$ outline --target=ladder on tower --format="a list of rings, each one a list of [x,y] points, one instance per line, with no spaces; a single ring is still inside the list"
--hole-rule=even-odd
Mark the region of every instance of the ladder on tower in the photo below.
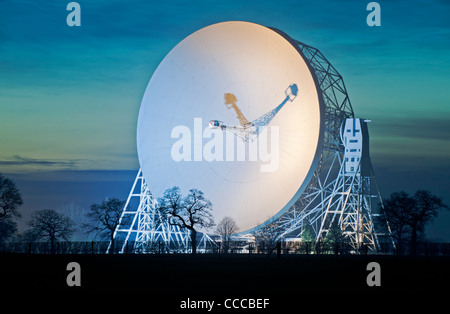
[[[369,155],[369,139],[366,120],[350,118],[345,120],[341,132],[341,140],[344,146],[343,159],[327,206],[325,209],[320,228],[317,237],[317,241],[323,241],[327,236],[335,221],[339,227],[342,234],[356,251],[363,246],[374,251],[380,248],[378,236],[387,234],[375,232],[374,218],[381,214],[376,214],[373,204],[377,200],[382,205],[382,200],[375,179]],[[393,242],[390,232],[389,226],[387,225],[387,231],[388,237],[393,246]]]

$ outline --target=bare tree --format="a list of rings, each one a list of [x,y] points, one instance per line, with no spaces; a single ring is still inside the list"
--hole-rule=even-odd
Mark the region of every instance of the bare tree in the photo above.
[[[217,226],[216,231],[221,237],[222,239],[223,250],[226,254],[227,253],[229,249],[231,240],[231,235],[237,232],[238,231],[238,227],[236,221],[232,218],[227,216],[223,218]]]
[[[4,177],[0,174],[0,246],[7,242],[14,234],[17,230],[17,224],[14,218],[20,218],[20,214],[18,211],[19,206],[23,204],[21,196],[15,184],[11,179]]]
[[[391,230],[394,239],[398,246],[402,246],[404,242],[405,238],[410,231],[410,229],[407,223],[407,218],[408,212],[412,211],[415,205],[414,201],[406,192],[402,191],[400,192],[396,192],[391,194],[389,198],[383,200],[383,206],[379,205],[379,210],[385,214],[379,217],[382,220],[387,220]],[[382,221],[381,225],[386,225],[386,221]]]
[[[111,242],[111,248],[110,253],[114,252],[114,233],[116,229],[119,224],[125,202],[120,200],[117,198],[105,199],[101,204],[94,204],[90,206],[90,210],[87,216],[92,222],[83,225],[87,232],[95,232],[99,236],[104,239],[109,239]]]
[[[448,208],[448,206],[443,203],[441,198],[432,194],[431,192],[424,190],[417,190],[413,196],[411,196],[404,192],[400,192],[392,193],[390,197],[384,200],[384,204],[383,209],[385,217],[388,222],[394,237],[398,245],[402,244],[404,235],[410,234],[411,246],[411,253],[415,255],[417,245],[418,233],[423,233],[426,224],[434,220],[441,209]]]
[[[56,211],[70,218],[74,223],[76,230],[71,237],[72,241],[84,241],[91,240],[86,237],[86,232],[83,228],[88,220],[87,213],[89,208],[84,208],[80,206],[73,202],[59,206],[61,207],[56,208]]]
[[[0,174],[0,219],[10,217],[20,217],[20,213],[17,210],[19,206],[23,204],[21,196],[15,184],[11,179],[4,177]]]
[[[424,232],[425,225],[429,222],[433,221],[437,217],[439,210],[444,209],[448,209],[449,207],[443,203],[441,198],[432,194],[431,192],[424,190],[417,190],[413,196],[415,206],[408,212],[407,217],[407,223],[411,229],[411,253],[416,255],[417,243],[417,236],[418,232]]]
[[[214,226],[214,223],[211,212],[212,208],[212,203],[204,197],[204,193],[197,189],[191,189],[185,198],[182,197],[179,187],[175,186],[173,188],[167,189],[162,197],[158,199],[160,211],[167,216],[169,224],[178,226],[190,230],[192,249],[192,254],[196,254],[197,240],[197,228],[201,228],[208,229]]]
[[[44,210],[39,210],[34,213],[31,220],[29,224],[31,227],[31,233],[35,236],[37,240],[42,239],[46,239],[50,241],[51,245],[51,254],[55,253],[55,245],[56,241],[62,238],[68,242],[69,238],[74,231],[73,227],[74,223],[66,216],[54,210],[50,209],[42,209]]]

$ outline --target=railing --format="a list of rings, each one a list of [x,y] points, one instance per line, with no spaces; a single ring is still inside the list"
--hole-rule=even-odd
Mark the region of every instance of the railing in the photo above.
[[[419,243],[414,247],[407,243],[394,247],[390,244],[381,243],[378,250],[373,251],[364,245],[360,245],[359,249],[355,249],[348,243],[316,243],[312,242],[292,243],[281,242],[277,243],[260,243],[232,242],[227,245],[222,244],[206,246],[197,250],[198,254],[215,254],[222,255],[231,254],[270,255],[290,255],[294,254],[305,255],[344,255],[363,254],[390,255],[403,256],[407,255],[426,256],[450,256],[450,243],[435,243],[427,242]],[[0,248],[0,252],[28,253],[29,254],[106,254],[109,243],[108,241],[73,242],[69,241],[55,242],[52,247],[51,242],[14,242],[3,244]],[[129,242],[122,254],[185,254],[191,252],[190,245],[187,247],[178,247],[174,245],[167,245],[163,242],[149,243],[143,250],[135,251],[133,242]],[[118,253],[122,245],[115,245],[111,253]]]

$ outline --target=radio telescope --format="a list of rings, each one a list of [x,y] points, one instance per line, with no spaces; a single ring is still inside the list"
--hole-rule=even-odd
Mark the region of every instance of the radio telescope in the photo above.
[[[307,64],[294,46],[282,36],[270,29],[256,24],[244,22],[226,22],[209,26],[194,33],[179,43],[162,61],[153,75],[144,94],[138,120],[137,143],[139,160],[143,174],[149,183],[152,193],[162,195],[165,190],[175,185],[186,191],[194,187],[203,191],[213,204],[213,215],[216,223],[226,216],[233,217],[242,232],[256,227],[291,207],[305,187],[314,170],[321,152],[322,133],[321,109],[316,84]],[[211,119],[222,122],[219,129],[208,127]],[[252,146],[257,146],[252,157]],[[180,140],[184,143],[183,147],[179,147]]]
[[[331,223],[337,219],[345,235],[357,246],[364,242],[376,248],[376,235],[373,228],[371,201],[379,195],[368,189],[373,175],[369,161],[363,178],[359,161],[354,165],[352,173],[345,167],[346,145],[340,130],[352,121],[359,121],[352,130],[365,128],[365,120],[353,119],[353,111],[341,76],[318,50],[295,40],[278,30],[247,22],[233,21],[210,25],[195,32],[183,40],[168,53],[151,77],[142,100],[137,124],[137,148],[141,169],[135,182],[141,181],[141,192],[136,192],[133,186],[129,199],[140,194],[139,209],[129,211],[125,205],[124,214],[134,215],[133,222],[126,227],[119,227],[115,233],[126,232],[128,242],[130,235],[136,228],[135,241],[151,241],[165,232],[177,234],[184,240],[180,230],[172,230],[158,220],[152,195],[161,196],[167,188],[178,186],[185,192],[192,188],[199,188],[213,204],[213,215],[216,223],[226,216],[232,217],[238,224],[240,234],[248,234],[269,224],[274,225],[281,230],[281,236],[300,236],[305,220],[312,225],[318,240],[326,235]],[[369,158],[368,154],[361,155],[363,142],[361,138],[358,161]],[[352,197],[355,193],[371,202],[362,202],[360,197],[352,204]],[[364,136],[368,148],[368,132]]]

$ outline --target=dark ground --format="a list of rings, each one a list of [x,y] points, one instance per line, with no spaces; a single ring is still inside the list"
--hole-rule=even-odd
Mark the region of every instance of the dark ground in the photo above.
[[[375,296],[380,300],[389,299],[430,302],[447,302],[449,296],[448,282],[450,278],[450,257],[421,257],[369,256],[300,255],[265,256],[234,255],[230,256],[206,255],[59,255],[0,253],[0,271],[2,292],[33,296],[55,296],[62,295],[79,298],[95,296],[97,300],[102,297],[115,298],[124,293],[128,299],[133,295],[145,295],[147,302],[164,302],[169,310],[179,309],[182,300],[214,300],[219,304],[230,298],[270,298],[269,309],[277,309],[277,313],[285,313],[278,308],[296,306],[302,308],[309,303],[310,297],[321,296],[323,300],[331,298],[343,300],[347,297],[365,299]],[[81,267],[81,287],[67,287],[66,278],[69,273],[66,269],[68,262],[78,262]],[[381,267],[381,287],[369,287],[366,283],[366,276],[371,272],[366,270],[367,263],[377,261]],[[443,292],[447,298],[442,299]]]

